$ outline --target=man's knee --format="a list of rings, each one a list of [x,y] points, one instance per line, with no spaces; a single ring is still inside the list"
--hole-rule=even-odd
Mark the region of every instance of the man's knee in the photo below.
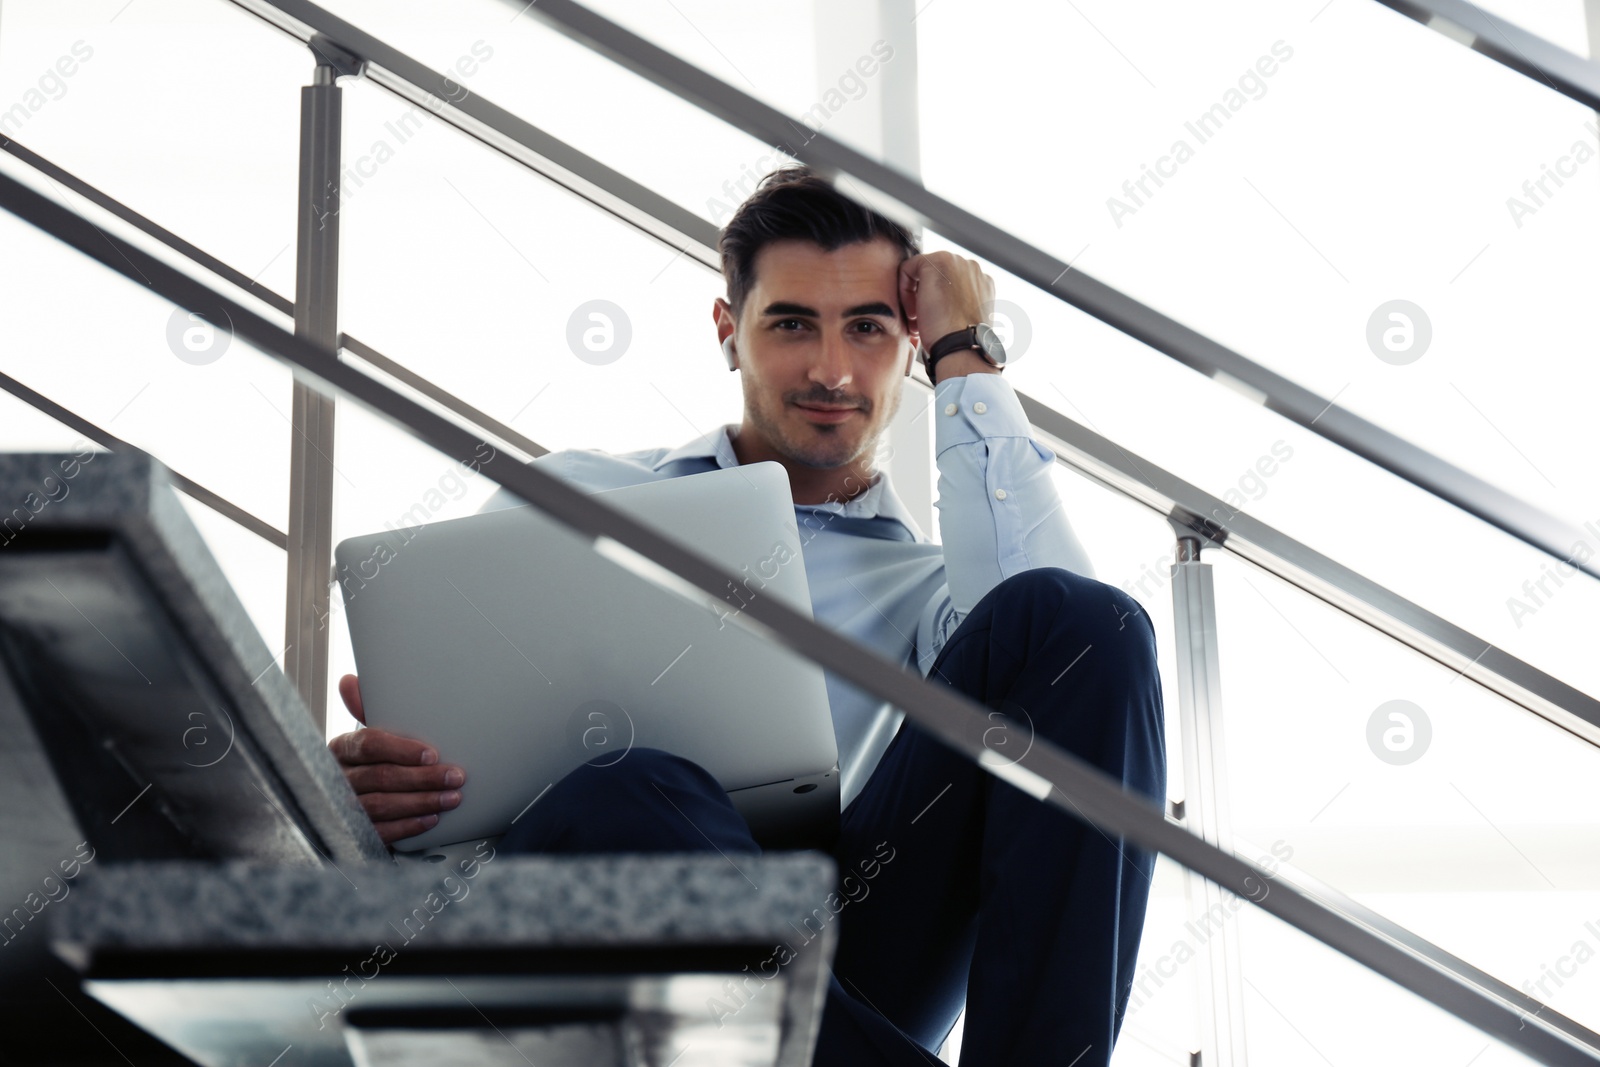
[[[1123,589],[1059,568],[1037,568],[1007,578],[996,618],[1025,620],[1036,629],[1028,634],[1029,667],[1035,671],[1031,692],[1038,696],[1027,709],[1008,700],[1000,709],[1022,724],[1031,736],[1034,729],[1058,739],[1075,724],[1092,721],[1081,717],[1088,710],[1101,737],[1143,738],[1142,744],[1162,749],[1162,698],[1154,625],[1147,612]],[[1161,769],[1149,770],[1140,756],[1130,781],[1148,795],[1159,796],[1164,788],[1164,754],[1157,761]],[[1128,777],[1131,764],[1119,757],[1121,765],[1104,768]],[[1087,702],[1067,700],[1069,694],[1087,698]]]
[[[1002,617],[1036,619],[1052,629],[1067,628],[1085,647],[1095,645],[1107,649],[1124,649],[1137,660],[1145,653],[1153,669],[1155,632],[1153,622],[1136,600],[1122,589],[1059,567],[1032,568],[1007,577],[993,589],[994,596],[1009,604]]]
[[[710,773],[693,761],[665,750],[642,747],[629,749],[620,755],[609,754],[581,765],[570,772],[555,787],[568,795],[580,795],[613,804],[620,800],[645,799],[660,802],[656,789],[702,791],[712,795],[723,793],[722,787]]]
[[[501,842],[510,851],[573,853],[695,851],[718,847],[725,851],[760,851],[725,790],[707,770],[685,758],[659,749],[637,748],[579,765],[542,794]]]

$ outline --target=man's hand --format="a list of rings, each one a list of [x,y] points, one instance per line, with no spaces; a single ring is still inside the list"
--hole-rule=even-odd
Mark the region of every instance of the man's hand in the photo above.
[[[947,251],[937,251],[908,258],[900,264],[898,280],[901,303],[915,336],[912,342],[927,348],[946,335],[979,322],[986,322],[994,309],[994,283],[977,262]],[[940,372],[959,356],[953,355],[939,362]]]
[[[438,763],[439,753],[426,743],[377,729],[365,728],[333,738],[328,744],[385,844],[422,833],[438,823],[439,813],[456,807],[461,800],[457,788],[464,783],[464,770],[458,766]],[[338,691],[351,715],[365,726],[364,709],[356,675],[342,676]]]

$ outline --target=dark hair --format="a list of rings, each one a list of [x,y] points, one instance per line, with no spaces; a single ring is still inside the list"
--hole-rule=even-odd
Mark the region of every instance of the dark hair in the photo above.
[[[740,314],[754,282],[754,263],[759,250],[771,242],[788,239],[809,240],[829,253],[845,245],[885,237],[900,248],[905,259],[918,254],[917,241],[898,223],[853,201],[835,189],[831,183],[802,165],[786,165],[766,175],[721,231],[719,246],[728,299],[736,316]]]

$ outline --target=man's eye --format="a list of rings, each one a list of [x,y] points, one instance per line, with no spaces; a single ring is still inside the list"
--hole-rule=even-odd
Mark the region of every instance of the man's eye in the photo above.
[[[793,318],[781,320],[774,324],[776,328],[782,329],[791,324],[802,326],[805,324],[801,320]]]
[[[856,325],[870,328],[867,332],[884,332],[880,324],[872,320],[861,320]]]

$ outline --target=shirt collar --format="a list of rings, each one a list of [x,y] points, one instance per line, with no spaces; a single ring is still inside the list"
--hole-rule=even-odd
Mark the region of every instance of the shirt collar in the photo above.
[[[927,540],[908,509],[893,488],[886,469],[880,469],[867,489],[848,501],[798,505],[804,508],[835,513],[843,517],[878,518],[901,523],[918,543]],[[658,471],[676,461],[707,458],[713,458],[719,470],[737,466],[739,462],[734,452],[730,434],[740,426],[735,423],[727,423],[671,450],[653,464],[652,470]]]

